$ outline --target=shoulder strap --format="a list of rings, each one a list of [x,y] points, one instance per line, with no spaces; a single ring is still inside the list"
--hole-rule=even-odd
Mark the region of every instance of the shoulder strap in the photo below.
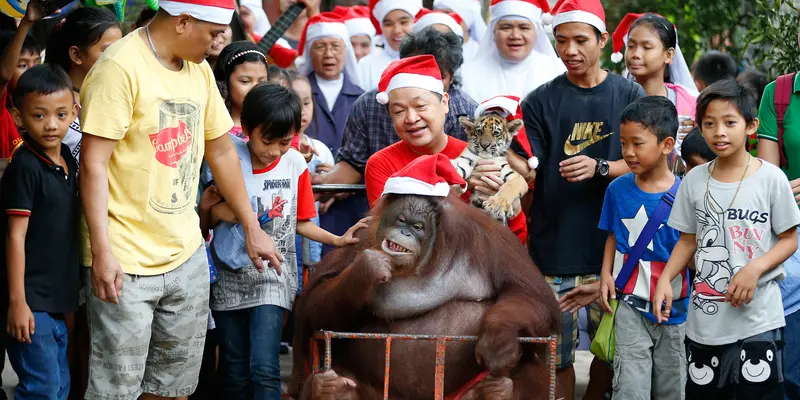
[[[780,166],[784,168],[788,167],[788,161],[785,154],[784,145],[784,124],[783,126],[784,117],[790,103],[794,84],[794,80],[796,73],[791,73],[785,75],[779,76],[776,80],[774,98],[774,105],[777,119],[779,151],[780,155]]]
[[[637,267],[642,256],[647,246],[663,222],[664,218],[668,216],[674,202],[680,182],[676,176],[674,185],[663,195],[659,204],[649,219],[630,251],[627,258],[620,271],[615,283],[617,289],[622,290],[628,282],[633,273],[635,267]]]

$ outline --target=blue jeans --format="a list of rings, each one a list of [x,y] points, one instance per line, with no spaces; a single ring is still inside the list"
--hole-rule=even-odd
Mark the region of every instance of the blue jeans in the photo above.
[[[67,330],[64,320],[53,318],[48,312],[34,312],[35,329],[32,335],[30,344],[21,343],[9,337],[6,344],[9,360],[19,379],[15,392],[15,398],[19,400],[39,399],[44,400],[62,400],[67,399],[70,389],[70,376],[67,358]]]
[[[224,398],[230,400],[281,400],[279,351],[284,308],[271,305],[263,305],[241,310],[227,311],[213,311],[219,340],[221,385]]]
[[[785,334],[784,338],[785,342],[784,347],[784,384],[786,392],[786,400],[796,400],[800,399],[800,310],[785,317],[786,321],[786,325],[784,330]]]

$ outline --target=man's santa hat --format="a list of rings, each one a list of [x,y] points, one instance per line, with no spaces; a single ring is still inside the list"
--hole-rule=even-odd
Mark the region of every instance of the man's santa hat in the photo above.
[[[172,16],[178,16],[182,14],[186,14],[198,20],[216,24],[226,25],[230,24],[235,8],[235,4],[234,0],[159,0],[159,7],[168,13]]]
[[[519,97],[507,95],[499,95],[486,100],[478,105],[475,112],[475,119],[490,112],[498,114],[506,118],[508,122],[522,118],[522,114]],[[539,161],[537,157],[533,156],[530,144],[527,137],[524,126],[518,132],[515,138],[517,142],[525,151],[528,156],[527,162],[530,168],[535,170],[539,166]]]
[[[342,40],[345,47],[345,65],[344,70],[352,82],[359,85],[357,72],[356,68],[357,62],[354,51],[351,44],[349,32],[341,16],[332,12],[323,12],[314,16],[309,19],[299,41],[298,50],[306,61],[303,65],[303,70],[302,72],[305,76],[313,70],[313,65],[310,60],[310,51],[315,41],[324,38],[337,38]]]
[[[412,18],[422,9],[421,1],[417,0],[370,0],[369,2],[370,18],[378,34],[382,34],[381,26],[383,20],[391,11],[400,10],[407,12]]]
[[[444,87],[440,69],[433,55],[426,54],[417,56],[409,57],[394,61],[385,69],[381,76],[378,86],[378,92],[376,96],[377,102],[384,105],[388,103],[388,94],[395,89],[411,87],[429,90],[443,96],[444,92]]]
[[[459,186],[463,192],[467,189],[467,184],[452,165],[451,161],[446,155],[440,153],[432,155],[427,155],[419,157],[387,179],[382,195],[393,194],[438,197],[447,197],[453,185]]]
[[[291,66],[297,58],[298,54],[297,50],[292,49],[289,43],[284,38],[279,38],[270,50],[269,55],[273,62],[280,68],[287,68]]]
[[[348,7],[340,6],[336,6],[332,12],[338,14],[343,18],[344,22],[348,29],[350,36],[365,35],[372,39],[377,33],[375,28],[372,24],[370,17],[369,8],[365,6],[357,5]]]
[[[676,39],[675,54],[672,61],[668,66],[673,83],[679,84],[692,93],[697,95],[696,85],[677,41],[678,33],[676,25],[671,24],[663,28],[674,29]],[[618,63],[623,61],[623,50],[627,44],[631,26],[638,19],[648,14],[656,15],[662,18],[666,18],[658,14],[653,13],[641,14],[630,13],[625,15],[611,35],[613,50],[611,57],[611,62]]]
[[[455,13],[446,13],[423,8],[416,16],[415,22],[413,26],[413,32],[418,32],[429,26],[439,24],[447,26],[454,33],[463,39],[464,35],[463,29],[461,25],[463,21],[459,15]]]
[[[549,4],[547,0],[492,0],[490,8],[491,20],[490,18],[489,28],[480,42],[480,48],[477,54],[489,54],[490,51],[496,51],[496,43],[494,42],[495,32],[495,27],[500,20],[527,20],[534,24],[536,33],[536,37],[534,45],[534,50],[545,55],[556,56],[555,51],[542,25],[542,15],[550,10]]]
[[[561,24],[573,22],[583,22],[596,28],[601,32],[606,32],[605,15],[604,8],[599,0],[559,0],[553,8],[551,13],[543,15],[542,20],[547,26],[552,24],[553,28]]]
[[[433,7],[436,10],[451,10],[460,16],[469,29],[470,33],[470,40],[474,40],[477,42],[483,37],[487,29],[487,25],[482,16],[482,8],[480,0],[434,0]]]

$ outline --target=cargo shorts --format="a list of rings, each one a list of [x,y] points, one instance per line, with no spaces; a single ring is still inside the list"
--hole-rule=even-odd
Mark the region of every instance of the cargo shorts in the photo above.
[[[561,369],[569,367],[574,363],[575,357],[575,352],[579,343],[579,316],[578,312],[572,313],[567,312],[562,314],[562,319],[560,332],[558,336],[558,341],[556,353],[556,365],[557,369]],[[593,283],[599,280],[599,275],[592,275],[562,276],[545,276],[545,279],[556,296],[559,299],[576,287],[587,284]],[[594,302],[586,307],[587,316],[587,329],[590,339],[593,339],[603,315],[602,308],[598,302]]]
[[[205,247],[201,246],[188,260],[175,269],[162,275],[144,276],[124,274],[122,294],[117,304],[102,302],[93,293],[88,296],[87,308],[91,339],[91,352],[89,360],[89,381],[85,399],[93,400],[136,400],[143,392],[165,397],[189,396],[196,390],[202,360],[208,321],[209,281],[209,270]],[[90,274],[86,274],[85,284],[91,286]]]

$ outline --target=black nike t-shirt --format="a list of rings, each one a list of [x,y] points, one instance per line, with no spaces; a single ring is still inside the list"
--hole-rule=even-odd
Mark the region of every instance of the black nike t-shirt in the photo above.
[[[531,208],[528,213],[529,249],[531,255],[543,274],[559,276],[593,274],[600,273],[607,233],[598,228],[605,192],[610,180],[599,176],[574,184],[561,177],[558,163],[574,156],[581,155],[613,161],[621,159],[621,146],[619,136],[619,120],[624,107],[645,94],[640,85],[610,73],[602,83],[592,88],[581,88],[571,83],[564,74],[541,86],[529,94],[522,103],[522,112],[526,131],[533,153],[539,160]]]

